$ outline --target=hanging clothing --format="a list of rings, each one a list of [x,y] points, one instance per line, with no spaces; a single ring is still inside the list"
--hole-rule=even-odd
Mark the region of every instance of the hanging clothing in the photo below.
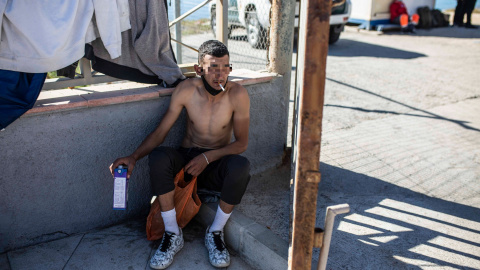
[[[171,45],[166,1],[158,0],[130,0],[129,5],[131,29],[121,33],[122,45],[121,47],[122,55],[116,59],[112,59],[105,48],[102,40],[98,39],[92,42],[94,56],[95,60],[92,66],[95,70],[110,76],[122,79],[145,83],[154,83],[161,84],[164,82],[169,86],[173,86],[177,84],[185,78],[177,64]]]
[[[127,80],[141,83],[150,84],[156,84],[161,85],[165,87],[174,87],[177,83],[172,84],[174,85],[169,85],[157,76],[153,75],[148,75],[142,72],[138,69],[130,67],[117,64],[110,61],[104,60],[95,56],[93,52],[93,48],[90,44],[86,44],[85,53],[84,57],[92,61],[92,67],[94,70],[107,75],[124,80]],[[127,33],[128,36],[130,33]]]
[[[120,31],[122,32],[127,30],[131,28],[129,14],[129,5],[128,0],[116,0],[117,5],[117,9],[120,23]],[[100,37],[100,34],[96,23],[95,16],[91,20],[87,29],[86,38],[85,42],[88,43]],[[78,65],[78,60],[72,64],[68,66],[61,69],[57,70],[57,76],[62,76],[67,77],[74,80],[76,73],[76,69]]]
[[[127,30],[131,28],[130,20],[129,1],[130,0],[116,0],[118,16],[119,18],[120,28],[120,32],[126,31]],[[90,22],[89,27],[88,25],[86,36],[85,43],[89,43],[94,40],[100,37],[100,34],[97,26],[95,16]]]
[[[0,96],[0,130],[6,127],[34,106],[35,103],[43,86],[47,73],[27,73],[5,70],[0,70],[0,83],[1,87]]]
[[[99,34],[111,59],[121,55],[121,37],[119,13],[116,1],[108,0],[86,0],[76,1],[54,0],[0,0],[1,31],[0,54],[0,69],[22,72],[39,73],[58,70],[71,64],[83,57],[86,38],[87,29],[91,22],[95,11],[95,19]]]
[[[67,77],[71,79],[74,79],[76,74],[76,70],[78,65],[78,61],[77,61],[72,64],[68,66],[61,69],[57,70],[57,76],[62,76]]]

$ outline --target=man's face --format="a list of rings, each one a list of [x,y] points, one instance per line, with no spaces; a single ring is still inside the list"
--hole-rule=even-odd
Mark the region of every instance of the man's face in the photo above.
[[[227,55],[220,57],[215,57],[210,55],[206,55],[203,60],[203,63],[200,64],[203,69],[203,74],[205,79],[213,88],[217,90],[221,90],[220,83],[224,87],[230,72],[229,56]]]

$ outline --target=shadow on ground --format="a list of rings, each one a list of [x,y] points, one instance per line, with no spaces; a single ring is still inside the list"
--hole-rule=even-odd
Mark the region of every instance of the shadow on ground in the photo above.
[[[470,126],[468,121],[447,118],[437,114],[421,109],[412,106],[393,99],[388,97],[386,97],[368,90],[351,85],[340,81],[329,78],[327,80],[337,83],[358,91],[386,100],[405,107],[414,111],[418,114],[412,113],[399,113],[394,111],[386,110],[372,110],[366,109],[359,107],[345,106],[333,104],[325,104],[324,107],[334,107],[338,108],[349,109],[363,112],[368,113],[377,113],[397,115],[407,115],[417,117],[429,118],[434,119],[440,120],[447,121],[457,124],[462,127],[469,130],[480,131],[479,129]],[[423,113],[424,115],[420,114]]]
[[[329,46],[328,56],[347,57],[376,57],[380,58],[401,59],[412,59],[427,56],[424,54],[396,49],[388,47],[366,43],[348,39],[341,39],[336,43]]]
[[[467,39],[480,38],[480,29],[468,29],[464,27],[440,27],[442,28],[421,29],[417,29],[416,34],[403,33],[400,31],[385,31],[384,34],[387,35],[404,35],[432,37],[460,38]]]
[[[322,180],[319,186],[318,209],[326,209],[326,206],[344,203],[350,204],[351,213],[337,217],[327,269],[424,269],[424,267],[452,267],[456,269],[480,269],[480,209],[474,207],[427,196],[379,179],[347,170],[327,164],[321,163]],[[323,227],[325,212],[317,210],[317,225]],[[313,254],[314,262],[318,257],[318,249]]]
[[[267,170],[252,176],[242,201],[235,209],[241,212],[258,223],[265,226],[284,240],[288,241],[289,237],[290,207],[290,165],[288,161],[287,164]]]

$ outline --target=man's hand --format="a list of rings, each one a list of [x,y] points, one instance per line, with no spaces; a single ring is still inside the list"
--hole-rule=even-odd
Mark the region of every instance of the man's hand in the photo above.
[[[185,172],[195,177],[196,177],[206,168],[208,164],[203,154],[200,154],[191,160],[185,167]]]
[[[110,166],[110,170],[112,174],[113,177],[114,173],[114,169],[121,165],[127,166],[128,169],[127,174],[127,179],[129,179],[136,163],[136,159],[130,156],[126,156],[128,157],[124,157],[116,159]]]

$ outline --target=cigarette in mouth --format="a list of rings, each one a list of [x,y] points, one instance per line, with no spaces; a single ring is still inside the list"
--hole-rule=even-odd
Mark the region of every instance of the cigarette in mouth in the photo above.
[[[225,88],[220,84],[218,85],[221,87],[222,91],[225,91]]]

